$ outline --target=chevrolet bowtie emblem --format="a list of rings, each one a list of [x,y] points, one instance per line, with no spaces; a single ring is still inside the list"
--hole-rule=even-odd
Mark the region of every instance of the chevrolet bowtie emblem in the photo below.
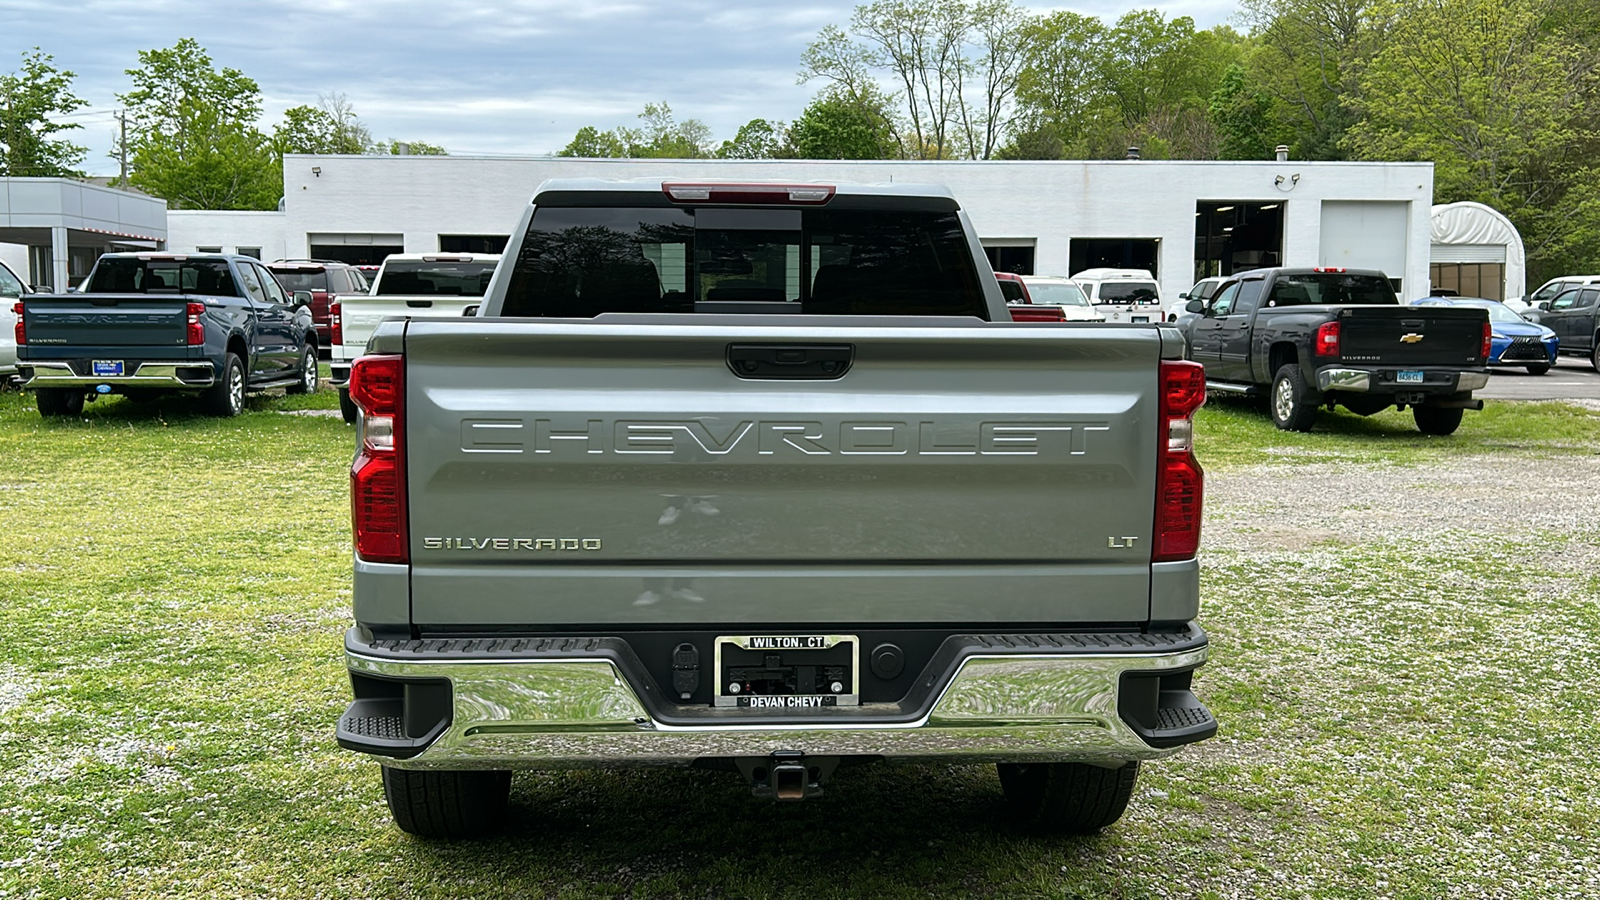
[[[1424,336],[1423,334],[1413,333],[1408,333],[1400,337],[1401,342],[1409,344],[1417,343],[1423,340]]]

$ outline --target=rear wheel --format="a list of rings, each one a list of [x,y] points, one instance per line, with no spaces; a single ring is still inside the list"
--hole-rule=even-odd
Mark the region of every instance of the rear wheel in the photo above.
[[[1421,432],[1432,435],[1449,435],[1457,430],[1463,418],[1464,409],[1458,408],[1446,408],[1423,406],[1413,406],[1412,410],[1415,423]]]
[[[1274,376],[1269,399],[1269,413],[1278,429],[1305,432],[1310,431],[1317,415],[1317,409],[1310,397],[1310,390],[1297,363],[1289,363],[1280,367]]]
[[[202,405],[207,414],[220,417],[233,417],[243,411],[245,392],[245,375],[243,363],[237,355],[231,352],[226,354],[216,382],[203,393]]]
[[[358,412],[357,407],[350,395],[348,389],[339,389],[339,399],[341,414],[345,423],[352,424],[356,421]]]
[[[63,388],[38,388],[36,392],[36,404],[41,415],[49,417],[74,416],[81,414],[85,400],[84,392]]]
[[[1530,364],[1525,367],[1527,371],[1530,375],[1544,375],[1550,370],[1551,366],[1546,363],[1541,364]]]
[[[318,386],[318,364],[315,346],[307,344],[301,352],[302,366],[300,372],[300,381],[285,388],[287,394],[305,394],[314,393]]]
[[[1590,353],[1590,358],[1591,366],[1598,372],[1600,372],[1600,334],[1597,334],[1593,340]]]
[[[508,805],[511,779],[510,771],[411,771],[384,767],[382,771],[385,797],[395,822],[403,831],[423,837],[452,838],[481,835],[496,829],[502,822]]]
[[[1114,770],[1082,763],[999,763],[997,767],[1003,791],[1014,820],[1024,825],[1045,830],[1076,834],[1093,833],[1117,821],[1125,811],[1138,775],[1139,763],[1134,761]]]

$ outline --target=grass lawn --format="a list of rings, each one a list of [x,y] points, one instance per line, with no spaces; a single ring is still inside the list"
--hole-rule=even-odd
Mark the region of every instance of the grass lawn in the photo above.
[[[509,834],[474,844],[412,840],[389,823],[374,763],[336,748],[331,730],[348,697],[339,644],[350,604],[347,477],[352,431],[336,417],[284,413],[338,406],[326,389],[304,398],[251,398],[247,414],[225,422],[196,415],[186,401],[99,401],[76,421],[41,421],[28,396],[0,392],[0,897],[837,897],[1571,897],[1600,895],[1593,637],[1600,633],[1600,519],[1581,530],[1489,544],[1478,535],[1319,544],[1267,554],[1227,548],[1206,553],[1203,621],[1216,643],[1196,688],[1224,723],[1221,737],[1147,768],[1127,817],[1095,838],[1044,838],[1007,828],[993,767],[866,767],[841,771],[823,800],[785,807],[752,799],[737,777],[713,772],[585,772],[518,775]],[[1259,411],[1216,402],[1201,412],[1198,443],[1214,481],[1321,466],[1430,468],[1463,457],[1509,454],[1593,465],[1600,415],[1555,404],[1494,404],[1449,439],[1417,435],[1407,415],[1331,416],[1310,436],[1277,432]],[[1213,519],[1214,535],[1245,514],[1235,509]],[[1590,562],[1564,565],[1543,551]]]

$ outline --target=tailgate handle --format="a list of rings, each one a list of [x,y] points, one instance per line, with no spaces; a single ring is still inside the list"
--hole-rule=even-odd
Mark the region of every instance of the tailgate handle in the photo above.
[[[1419,319],[1414,320],[1401,320],[1401,327],[1405,329],[1412,330],[1421,329],[1425,327],[1426,321]]]
[[[853,360],[854,346],[847,344],[729,344],[727,350],[727,360],[729,367],[737,377],[749,379],[828,380],[841,378],[848,370]]]
[[[429,300],[407,300],[406,305],[411,308],[431,308],[433,305],[433,301]]]

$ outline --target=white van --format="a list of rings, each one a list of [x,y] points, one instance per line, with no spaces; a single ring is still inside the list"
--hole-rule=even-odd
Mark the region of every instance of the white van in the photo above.
[[[1081,286],[1098,312],[1109,322],[1149,323],[1162,321],[1163,313],[1159,285],[1150,270],[1103,268],[1094,268],[1081,271],[1070,277]]]

